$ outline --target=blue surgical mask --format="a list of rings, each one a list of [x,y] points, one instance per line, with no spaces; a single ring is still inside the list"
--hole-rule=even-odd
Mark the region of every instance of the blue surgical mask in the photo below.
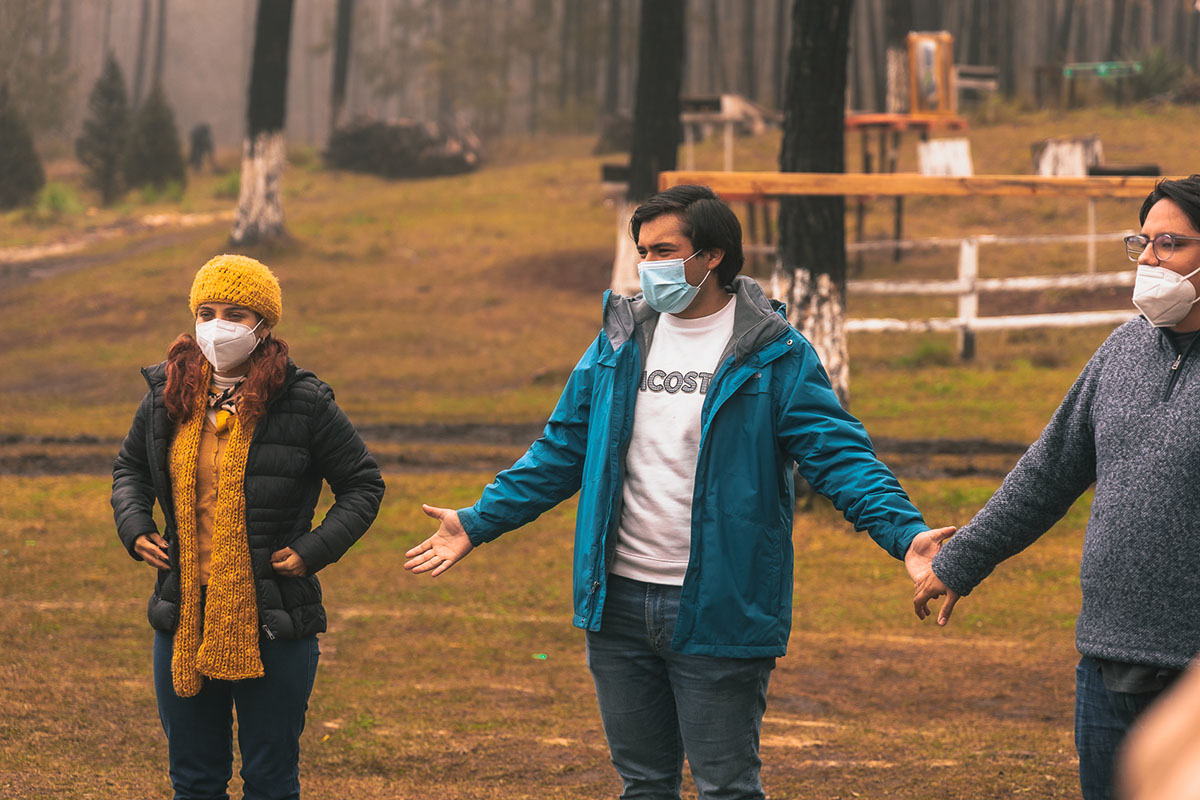
[[[643,261],[638,264],[640,283],[646,301],[655,310],[661,313],[677,313],[687,309],[712,270],[706,273],[700,284],[692,287],[686,279],[684,264],[700,252],[699,249],[686,259],[672,259],[656,261]]]

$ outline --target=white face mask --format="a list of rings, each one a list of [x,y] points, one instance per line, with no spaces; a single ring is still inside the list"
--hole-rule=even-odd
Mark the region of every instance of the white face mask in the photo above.
[[[239,323],[218,319],[214,319],[196,323],[196,339],[204,355],[218,372],[225,372],[242,364],[256,348],[261,340],[255,333],[262,320],[252,328]]]
[[[1200,268],[1185,276],[1162,266],[1138,265],[1133,294],[1133,303],[1154,327],[1168,327],[1178,324],[1189,312],[1198,299],[1194,287],[1188,279],[1200,272]]]

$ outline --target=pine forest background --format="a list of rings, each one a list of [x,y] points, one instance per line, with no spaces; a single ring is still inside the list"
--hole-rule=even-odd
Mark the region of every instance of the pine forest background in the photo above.
[[[625,0],[355,0],[353,6],[344,119],[428,119],[475,132],[484,142],[507,135],[594,131],[606,114],[631,112],[635,82],[638,2]],[[217,147],[239,146],[244,132],[246,84],[250,70],[256,3],[252,0],[212,0],[202,3],[170,3],[165,0],[3,0],[0,4],[0,75],[46,156],[67,153],[82,123],[88,93],[111,49],[129,82],[132,105],[137,106],[160,78],[183,135],[199,122],[211,125]],[[1200,63],[1200,16],[1193,0],[857,0],[851,30],[848,103],[856,111],[884,110],[886,47],[900,43],[906,30],[948,30],[955,38],[955,62],[997,67],[1001,98],[1024,108],[1060,102],[1062,63],[1130,59],[1143,61],[1142,94],[1166,91]],[[735,92],[774,108],[780,104],[789,30],[787,0],[689,0],[684,96]],[[296,4],[287,105],[287,138],[294,143],[324,144],[330,129],[332,66],[338,2],[307,2]]]

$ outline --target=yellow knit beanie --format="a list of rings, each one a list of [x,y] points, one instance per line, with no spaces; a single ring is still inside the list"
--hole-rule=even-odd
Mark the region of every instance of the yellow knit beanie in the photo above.
[[[278,323],[282,313],[282,298],[280,284],[270,269],[260,262],[247,256],[232,254],[223,254],[212,258],[197,272],[190,293],[190,307],[193,317],[202,303],[209,302],[229,303],[249,308],[263,317],[269,327],[274,328]]]

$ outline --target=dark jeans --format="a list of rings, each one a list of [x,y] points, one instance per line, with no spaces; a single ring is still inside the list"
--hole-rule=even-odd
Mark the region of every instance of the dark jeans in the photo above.
[[[1137,719],[1167,689],[1140,693],[1128,693],[1109,690],[1105,685],[1099,664],[1093,659],[1084,655],[1077,666],[1076,675],[1075,741],[1079,759],[1079,772],[1083,800],[1110,800],[1114,796],[1113,783],[1114,766],[1122,740]]]
[[[174,691],[171,673],[173,636],[156,631],[153,651],[154,677],[160,718],[168,739],[170,772],[176,800],[228,800],[227,786],[232,774],[232,734],[233,708],[237,707],[238,739],[242,760],[243,797],[247,800],[281,800],[299,797],[299,739],[304,726],[308,699],[313,687],[320,649],[315,635],[298,640],[260,639],[260,651],[265,673],[263,678],[235,681],[205,679],[202,690],[194,697],[180,698]]]
[[[610,575],[600,632],[587,632],[587,658],[595,683],[599,707],[614,766],[623,780],[623,798],[679,799],[685,752],[701,800],[761,800],[759,740],[773,658],[737,659],[678,654],[669,648],[679,607],[680,587],[649,584]]]

